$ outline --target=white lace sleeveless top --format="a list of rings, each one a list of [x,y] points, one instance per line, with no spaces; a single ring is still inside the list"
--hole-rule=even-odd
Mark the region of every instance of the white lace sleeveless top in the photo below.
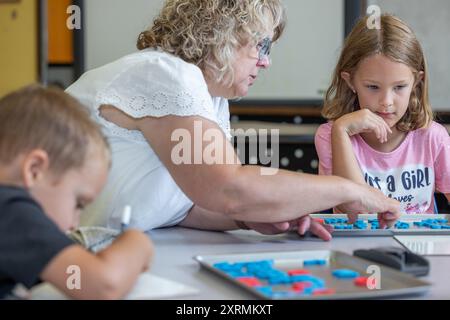
[[[129,55],[107,65],[87,72],[70,87],[66,91],[91,109],[94,117],[101,125],[111,145],[112,153],[112,166],[106,186],[95,202],[86,209],[81,218],[81,225],[91,225],[119,228],[118,220],[125,205],[132,205],[133,211],[130,226],[145,230],[174,225],[182,221],[193,204],[178,186],[145,139],[140,131],[127,130],[107,121],[99,116],[99,107],[106,104],[114,106],[135,119],[147,116],[160,117],[169,115],[182,116],[199,116],[214,122],[222,129],[227,138],[231,139],[228,103],[225,98],[214,98],[210,96],[201,70],[196,66],[159,50],[147,49]]]

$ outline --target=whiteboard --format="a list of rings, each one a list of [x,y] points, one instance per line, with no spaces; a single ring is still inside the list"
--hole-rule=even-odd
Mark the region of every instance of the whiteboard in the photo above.
[[[331,75],[343,42],[344,34],[344,0],[284,0],[283,2],[287,9],[288,23],[284,35],[271,51],[272,67],[262,73],[255,85],[251,89],[247,99],[281,100],[292,99],[299,100],[322,99],[323,93],[331,81]],[[163,0],[90,0],[85,2],[85,50],[86,68],[91,69],[112,61],[126,54],[136,51],[135,46],[138,34],[150,25],[162,6]]]

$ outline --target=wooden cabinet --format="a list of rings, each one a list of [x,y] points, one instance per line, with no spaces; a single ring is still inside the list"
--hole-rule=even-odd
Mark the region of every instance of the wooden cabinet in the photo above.
[[[38,9],[38,0],[0,0],[0,97],[10,92],[28,84],[38,81],[39,77],[39,32]]]
[[[69,16],[66,9],[72,4],[72,0],[47,0],[48,32],[48,39],[49,45],[48,58],[50,64],[73,64],[74,60],[73,47],[73,31],[67,27],[67,20]]]

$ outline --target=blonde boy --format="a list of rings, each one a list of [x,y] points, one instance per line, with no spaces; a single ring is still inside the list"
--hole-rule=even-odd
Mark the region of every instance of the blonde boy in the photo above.
[[[66,232],[77,227],[81,209],[93,200],[101,190],[106,180],[110,163],[110,153],[108,145],[97,126],[91,121],[87,112],[75,99],[57,89],[47,89],[34,85],[12,93],[0,100],[0,298],[6,298],[18,283],[29,288],[41,281],[50,282],[69,297],[81,299],[116,299],[124,296],[132,286],[140,273],[147,269],[152,252],[152,246],[148,237],[137,231],[126,231],[109,247],[95,255],[73,242],[66,236]],[[72,289],[67,286],[68,270],[74,266],[79,267],[81,288]]]

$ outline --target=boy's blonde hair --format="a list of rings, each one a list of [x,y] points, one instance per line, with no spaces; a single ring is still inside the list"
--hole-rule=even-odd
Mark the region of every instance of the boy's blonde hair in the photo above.
[[[105,161],[110,162],[109,146],[100,129],[90,118],[88,110],[75,99],[57,88],[45,88],[39,85],[31,85],[8,95],[0,100],[0,163],[8,164],[16,159],[20,154],[28,152],[34,149],[42,149],[48,153],[51,172],[60,175],[69,169],[82,167],[87,159],[88,150],[92,147],[98,148],[104,153]]]
[[[150,48],[160,48],[164,51],[175,55],[187,62],[197,65],[202,71],[210,72],[219,83],[225,80],[231,85],[234,77],[232,66],[236,49],[251,42],[256,45],[263,33],[275,30],[272,41],[276,41],[283,33],[286,18],[284,8],[280,0],[167,0],[150,28],[139,35],[137,46],[139,50]]]
[[[396,126],[398,130],[405,132],[428,126],[434,118],[428,96],[428,75],[426,61],[420,44],[412,30],[399,18],[388,14],[382,14],[381,19],[381,29],[368,29],[367,24],[368,16],[361,18],[357,23],[345,41],[339,60],[334,72],[331,86],[327,89],[322,116],[329,120],[335,120],[344,115],[355,111],[359,109],[357,97],[341,77],[341,72],[347,72],[353,75],[362,60],[376,54],[382,54],[392,60],[406,65],[411,68],[415,78],[415,86],[411,93],[408,109]],[[423,81],[418,78],[420,70],[424,72]]]

